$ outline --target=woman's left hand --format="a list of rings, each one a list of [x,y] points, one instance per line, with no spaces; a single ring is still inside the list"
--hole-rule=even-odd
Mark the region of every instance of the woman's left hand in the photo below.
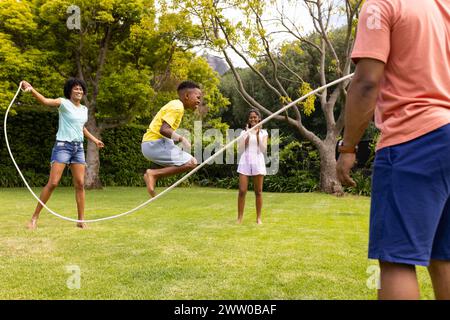
[[[96,146],[100,149],[104,147],[105,146],[103,142],[100,140],[96,140],[95,142]]]

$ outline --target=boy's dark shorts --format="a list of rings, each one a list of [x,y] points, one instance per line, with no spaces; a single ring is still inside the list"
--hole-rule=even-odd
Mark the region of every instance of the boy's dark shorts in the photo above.
[[[377,152],[374,165],[372,192],[370,225],[369,258],[389,262],[428,266],[430,259],[443,260],[450,260],[450,123],[432,132],[406,143],[381,149]]]

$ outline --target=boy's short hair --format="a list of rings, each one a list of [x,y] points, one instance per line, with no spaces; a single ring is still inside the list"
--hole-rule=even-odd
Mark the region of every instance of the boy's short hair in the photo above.
[[[179,92],[186,89],[200,89],[200,86],[196,83],[192,81],[188,80],[187,80],[180,83],[177,89],[177,92]]]
[[[70,99],[71,95],[71,92],[73,87],[78,85],[82,87],[84,96],[85,95],[87,95],[87,88],[86,84],[83,80],[75,78],[69,78],[66,82],[64,86],[64,96],[68,99]]]

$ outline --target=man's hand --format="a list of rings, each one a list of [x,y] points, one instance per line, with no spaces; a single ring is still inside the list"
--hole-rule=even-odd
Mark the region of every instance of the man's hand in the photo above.
[[[356,159],[356,155],[353,153],[343,153],[338,156],[339,157],[336,168],[338,181],[339,180],[344,186],[348,186],[355,187],[356,185],[355,181],[351,178],[350,173],[351,170],[355,163]]]

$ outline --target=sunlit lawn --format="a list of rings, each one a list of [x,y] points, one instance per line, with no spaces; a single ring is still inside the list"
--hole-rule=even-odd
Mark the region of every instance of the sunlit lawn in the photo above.
[[[320,194],[286,194],[264,193],[263,226],[255,225],[254,195],[249,192],[243,225],[235,225],[237,191],[206,188],[178,188],[132,215],[109,221],[91,224],[87,230],[79,230],[73,223],[61,220],[44,211],[39,222],[39,229],[33,232],[26,230],[25,225],[35,206],[35,201],[26,189],[0,189],[0,299],[376,299],[376,290],[367,287],[371,274],[366,271],[377,262],[367,259],[369,198],[348,196],[341,198]],[[145,188],[106,188],[98,191],[87,191],[87,218],[97,218],[129,210],[147,199]],[[75,218],[76,209],[73,190],[69,188],[58,188],[48,205],[56,211]],[[69,289],[66,283],[71,275],[65,267],[77,265],[81,272],[80,289]],[[425,299],[433,298],[430,281],[424,268],[420,268],[419,273],[422,284],[422,294]]]

